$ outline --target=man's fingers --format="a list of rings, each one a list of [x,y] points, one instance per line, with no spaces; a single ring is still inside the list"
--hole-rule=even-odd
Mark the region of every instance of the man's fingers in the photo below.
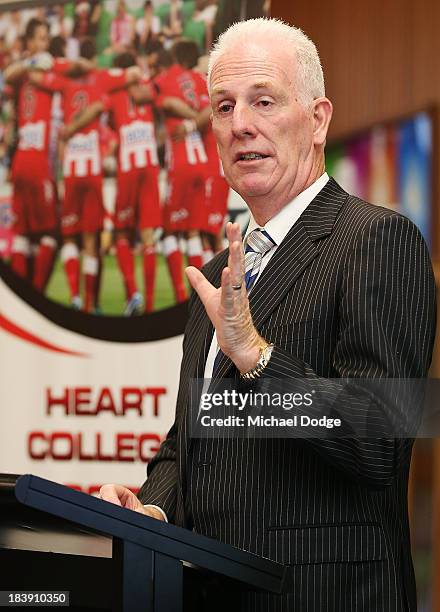
[[[244,274],[245,270],[243,249],[243,245],[241,237],[241,230],[239,224],[229,222],[226,227],[226,232],[229,242],[229,251],[228,266],[231,271],[231,283],[233,287],[243,287],[244,283]],[[235,288],[236,296],[239,290]]]
[[[236,238],[237,240],[237,234],[236,230],[237,226],[239,229],[239,225],[236,223],[228,222],[226,226],[226,236],[228,240],[229,244],[230,247]]]
[[[222,270],[221,285],[221,304],[225,311],[226,312],[230,311],[233,305],[233,291],[231,284],[231,270],[227,267]]]
[[[99,494],[100,498],[114,504],[128,509],[137,511],[143,508],[143,505],[132,491],[122,485],[114,484],[106,484],[101,487]]]
[[[241,242],[241,229],[239,224],[237,223],[228,222],[226,226],[226,233],[229,243],[231,243],[235,241],[237,241]]]
[[[114,485],[103,485],[100,489],[99,494],[101,499],[115,504],[120,506],[122,505],[119,497],[117,487]]]
[[[231,283],[233,287],[243,286],[244,281],[244,277],[242,261],[242,247],[241,242],[239,243],[235,241],[230,248],[230,259],[231,279]],[[237,289],[233,290],[237,293],[238,291]]]
[[[197,293],[204,304],[209,297],[213,290],[216,290],[213,286],[196,267],[190,266],[185,269],[185,272],[190,283],[193,288]]]

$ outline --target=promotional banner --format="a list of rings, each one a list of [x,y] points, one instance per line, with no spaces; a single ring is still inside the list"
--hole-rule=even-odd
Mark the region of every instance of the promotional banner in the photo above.
[[[0,348],[0,472],[21,474],[29,472],[93,493],[106,482],[118,482],[136,490],[145,478],[145,469],[173,422],[189,290],[184,274],[185,265],[204,266],[224,245],[224,225],[227,218],[246,224],[247,206],[226,184],[209,122],[196,124],[209,105],[206,82],[207,54],[215,38],[235,20],[268,14],[270,2],[120,2],[94,1],[32,6],[12,2],[0,9]]]
[[[154,454],[173,421],[181,350],[182,335],[160,338],[155,336],[156,326],[165,328],[164,321],[151,316],[152,323],[138,323],[142,330],[139,336],[150,337],[150,341],[112,341],[106,337],[112,325],[122,327],[133,320],[111,322],[108,328],[96,326],[92,338],[78,332],[85,316],[78,312],[72,321],[66,320],[64,326],[59,324],[59,316],[66,316],[58,305],[43,315],[40,300],[44,299],[36,294],[27,302],[30,290],[3,268],[0,284],[0,341],[2,357],[0,399],[2,410],[2,425],[0,429],[1,471],[9,473],[33,473],[92,492],[105,482],[118,482],[137,490],[145,476],[145,466]],[[174,320],[184,322],[185,306],[173,313]],[[168,327],[171,334],[177,333],[176,324]],[[128,326],[126,333],[127,338],[134,335]]]

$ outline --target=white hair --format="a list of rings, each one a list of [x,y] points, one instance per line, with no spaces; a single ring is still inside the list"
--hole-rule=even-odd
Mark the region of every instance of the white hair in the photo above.
[[[218,59],[239,42],[254,42],[263,38],[269,41],[282,41],[296,59],[296,67],[295,80],[298,91],[299,101],[307,107],[316,98],[325,96],[324,76],[318,52],[315,45],[300,28],[291,26],[279,19],[262,17],[239,22],[232,25],[220,35],[209,56],[208,73],[208,85],[210,89],[211,72]]]

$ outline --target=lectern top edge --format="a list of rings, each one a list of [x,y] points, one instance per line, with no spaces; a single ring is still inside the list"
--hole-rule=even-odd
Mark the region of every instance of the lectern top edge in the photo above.
[[[250,571],[255,570],[282,581],[285,567],[272,561],[235,548],[213,539],[155,519],[145,516],[59,484],[31,474],[19,476],[15,486],[15,495],[18,501],[24,504],[90,527],[101,533],[105,532],[109,535],[120,538],[124,537],[124,527],[135,527],[149,533],[153,536],[166,538],[168,542],[172,540],[177,544],[185,545],[198,549],[205,554],[224,558],[224,560],[246,566]],[[80,515],[86,511],[97,516],[93,526],[88,519],[87,524],[82,520]],[[107,519],[105,528],[103,531],[102,522]],[[109,530],[109,519],[113,519]]]

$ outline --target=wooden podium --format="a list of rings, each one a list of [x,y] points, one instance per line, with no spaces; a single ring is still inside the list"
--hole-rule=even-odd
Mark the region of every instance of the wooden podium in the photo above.
[[[247,589],[281,593],[285,567],[278,564],[185,529],[159,521],[33,475],[17,476],[0,474],[0,590],[70,590],[70,609],[85,610],[105,610],[131,612],[195,612],[206,609],[196,602],[195,591],[202,591],[210,610],[216,610],[217,594],[231,594],[230,612],[240,590]]]

